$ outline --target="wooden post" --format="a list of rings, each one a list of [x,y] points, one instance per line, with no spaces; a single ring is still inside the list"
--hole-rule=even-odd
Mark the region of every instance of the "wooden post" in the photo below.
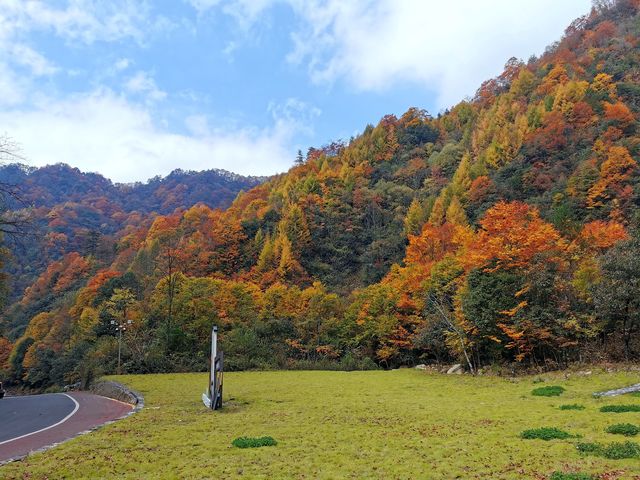
[[[213,410],[222,408],[222,396],[223,374],[223,351],[218,352],[217,343],[217,326],[213,326],[211,336],[211,360],[210,373],[207,391],[202,397],[203,403],[209,408]]]

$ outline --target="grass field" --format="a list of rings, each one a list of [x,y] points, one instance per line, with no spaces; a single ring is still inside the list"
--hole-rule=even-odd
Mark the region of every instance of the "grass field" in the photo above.
[[[112,478],[311,479],[373,478],[378,479],[544,479],[554,471],[608,474],[607,479],[640,479],[640,459],[610,460],[578,453],[576,442],[607,442],[628,440],[605,432],[606,427],[618,423],[640,424],[640,413],[601,413],[601,405],[640,403],[640,398],[628,396],[605,400],[591,398],[592,392],[639,382],[637,373],[594,374],[587,376],[547,375],[514,379],[435,375],[412,370],[356,372],[319,372],[295,371],[230,373],[225,375],[225,409],[216,413],[206,410],[199,399],[208,378],[203,374],[176,374],[114,377],[145,395],[146,408],[138,414],[40,454],[0,468],[0,479]],[[545,441],[520,439],[521,431],[540,427],[557,427],[581,438]],[[240,436],[271,436],[279,443],[275,446],[240,449],[230,443]],[[567,390],[558,397],[532,396],[532,389],[547,385],[561,385]],[[560,410],[561,405],[580,404],[587,408]]]

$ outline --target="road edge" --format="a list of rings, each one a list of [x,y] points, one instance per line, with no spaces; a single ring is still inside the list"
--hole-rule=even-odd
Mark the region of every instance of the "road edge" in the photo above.
[[[134,409],[119,417],[78,433],[62,441],[54,443],[32,451],[25,455],[21,455],[0,461],[0,467],[9,463],[20,461],[35,453],[41,453],[65,443],[78,437],[95,431],[105,426],[126,418],[138,412],[144,408],[144,397],[139,393],[126,387],[126,386],[117,382],[109,381],[99,381],[94,384],[88,391],[88,392],[122,402],[134,405]],[[130,401],[123,400],[123,398],[129,399]],[[120,398],[114,396],[119,394]]]

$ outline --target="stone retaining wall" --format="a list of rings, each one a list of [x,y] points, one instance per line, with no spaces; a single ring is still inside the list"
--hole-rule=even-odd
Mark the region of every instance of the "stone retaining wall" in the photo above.
[[[132,413],[144,408],[144,399],[142,395],[117,382],[111,381],[99,381],[94,383],[89,390],[92,393],[134,405],[134,409]]]

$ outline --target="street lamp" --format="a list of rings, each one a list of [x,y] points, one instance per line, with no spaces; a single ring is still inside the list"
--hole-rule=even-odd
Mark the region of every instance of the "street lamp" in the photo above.
[[[110,320],[110,324],[114,326],[114,327],[118,333],[118,359],[117,370],[118,374],[121,374],[121,358],[122,336],[124,331],[126,331],[127,327],[133,323],[132,320],[128,320],[122,322],[114,320]]]

